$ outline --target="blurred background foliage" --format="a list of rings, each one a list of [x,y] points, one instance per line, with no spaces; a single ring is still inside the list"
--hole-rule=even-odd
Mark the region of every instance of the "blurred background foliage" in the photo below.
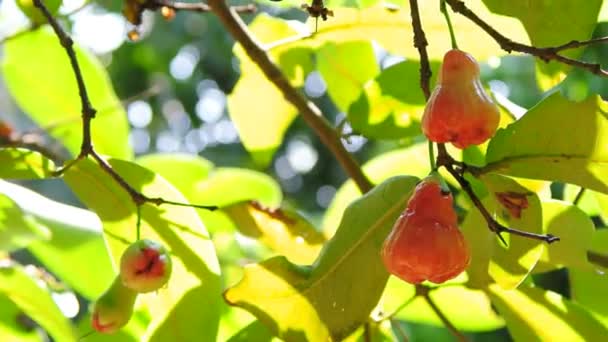
[[[268,164],[260,163],[244,148],[228,111],[228,98],[240,77],[242,62],[233,53],[234,41],[213,15],[179,11],[173,20],[165,21],[159,14],[145,12],[138,41],[132,42],[126,36],[131,27],[120,14],[123,1],[107,0],[87,3],[83,0],[65,0],[60,10],[63,15],[71,14],[63,22],[79,44],[95,53],[108,72],[115,91],[125,107],[130,127],[129,140],[136,157],[157,152],[163,153],[178,152],[201,155],[217,167],[233,167],[253,169],[267,174],[279,183],[285,203],[318,227],[338,188],[348,179],[333,157],[301,119],[297,117],[287,131],[282,143]],[[500,104],[517,116],[540,101],[551,87],[532,56],[496,56],[483,59],[481,81],[489,87]],[[208,226],[214,240],[224,275],[224,286],[233,284],[243,275],[240,266],[251,260],[262,260],[271,253],[243,236],[235,238],[230,233]],[[417,319],[415,307],[404,311],[391,325],[374,327],[390,338],[398,338],[403,330],[413,341],[449,341],[453,337],[433,318]],[[369,139],[357,134],[346,122],[343,129],[345,146],[362,164],[385,152],[406,147],[424,140],[420,133],[410,134],[400,139]],[[319,106],[328,120],[336,125],[343,123],[346,115],[343,106],[327,92],[329,79],[323,79],[323,64],[316,60],[313,67],[304,77],[301,90]],[[570,70],[565,82],[559,85],[564,94],[573,99],[585,98],[589,93],[596,93],[608,98],[608,81],[581,70]],[[400,62],[411,62],[411,79],[403,80],[404,91],[418,91],[417,61],[390,52],[377,42],[370,49],[377,70],[375,76]],[[297,8],[263,2],[257,4],[259,13],[241,15],[248,24],[264,13],[311,27],[305,12]],[[4,84],[0,82],[0,119],[12,122],[19,132],[35,129],[35,124],[22,113],[9,95]],[[29,22],[17,9],[14,0],[3,0],[0,9],[0,36],[7,37],[28,28]],[[21,181],[25,186],[61,202],[80,205],[61,180]],[[568,270],[561,270],[535,275],[529,280],[569,298],[571,289],[568,280]],[[73,306],[75,297],[67,295],[60,306],[69,317],[80,320],[86,313],[87,298],[78,296],[80,306]],[[227,327],[220,328],[219,340],[226,339],[253,319],[251,315],[239,310]],[[466,334],[475,341],[507,341],[511,339],[505,327],[492,331]],[[583,59],[607,61],[608,45],[594,45],[584,49]],[[13,255],[18,261],[40,265],[35,256],[21,249]],[[556,182],[551,188],[553,198],[563,198],[573,191]],[[273,111],[273,104],[253,101],[246,106],[257,107],[256,111]],[[149,318],[137,316],[129,331],[139,331]],[[608,23],[597,24],[593,36],[608,36]],[[330,8],[342,5],[363,6],[356,1],[334,1],[327,4]],[[28,317],[18,323],[26,331],[37,326]],[[259,340],[268,339],[263,327],[252,327]],[[268,201],[275,204],[280,201],[280,195],[268,195]],[[604,225],[596,214],[593,218],[598,228]],[[319,28],[331,24],[331,19],[327,22],[319,22]],[[246,1],[233,1],[234,5],[250,3]],[[43,64],[45,54],[41,50],[39,58]],[[410,46],[412,42],[403,40],[400,44]],[[98,336],[91,336],[87,340],[102,339]],[[59,153],[67,153],[58,146]],[[503,327],[500,321],[494,327]]]

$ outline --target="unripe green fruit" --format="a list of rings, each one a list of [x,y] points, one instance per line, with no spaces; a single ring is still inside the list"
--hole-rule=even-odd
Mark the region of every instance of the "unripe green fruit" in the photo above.
[[[33,0],[17,0],[17,4],[20,9],[32,22],[34,24],[38,25],[42,24],[47,23],[47,20],[40,9],[35,6]],[[59,8],[63,0],[41,0],[45,6],[53,16],[57,14]]]
[[[120,271],[120,276],[123,284],[136,292],[143,293],[154,291],[159,289],[167,283],[170,277],[172,268],[172,264],[170,256],[164,247],[158,243],[147,239],[143,239],[136,242],[128,247],[123,254],[121,258]]]
[[[133,307],[138,293],[124,286],[118,276],[113,282],[111,286],[94,304],[92,318],[92,326],[97,332],[110,334],[115,332],[127,324],[131,317],[133,312]]]

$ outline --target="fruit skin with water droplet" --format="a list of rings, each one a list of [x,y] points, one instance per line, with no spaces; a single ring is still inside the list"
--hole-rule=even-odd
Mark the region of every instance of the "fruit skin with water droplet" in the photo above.
[[[442,188],[441,182],[438,176],[429,176],[418,184],[405,210],[397,220],[391,232],[385,241],[381,252],[384,263],[389,272],[407,282],[417,284],[427,280],[436,283],[442,283],[457,276],[468,267],[470,260],[470,252],[467,243],[457,225],[457,216],[452,205],[453,199],[447,188]]]
[[[33,0],[16,0],[17,4],[21,11],[31,20],[33,24],[38,25],[47,23],[47,20],[40,9],[35,6]],[[61,5],[62,1],[60,0],[41,0],[45,6],[54,17],[57,14],[58,10]]]
[[[134,243],[127,248],[121,257],[120,270],[120,276],[123,284],[136,292],[143,293],[154,291],[159,289],[167,283],[170,277],[172,269],[172,263],[170,255],[164,247],[159,243],[145,238]]]
[[[499,123],[500,115],[497,106],[485,91],[479,79],[479,67],[477,61],[468,53],[455,49],[447,52],[444,57],[437,84],[425,108],[422,120],[422,130],[429,140],[440,143],[450,142],[457,147],[463,149],[471,145],[481,144],[494,135]]]
[[[92,319],[91,323],[93,328],[100,333],[111,334],[117,331],[128,323],[133,313],[133,308],[137,295],[135,291],[124,286],[119,277],[116,277],[109,289],[93,304]]]

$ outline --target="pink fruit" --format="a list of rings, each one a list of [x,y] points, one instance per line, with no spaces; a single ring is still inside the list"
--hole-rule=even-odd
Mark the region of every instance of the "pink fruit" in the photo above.
[[[136,242],[128,247],[123,254],[121,258],[120,271],[120,276],[123,284],[127,287],[137,292],[142,293],[158,290],[168,282],[172,268],[172,264],[170,256],[164,247],[158,243],[147,239],[143,239]]]

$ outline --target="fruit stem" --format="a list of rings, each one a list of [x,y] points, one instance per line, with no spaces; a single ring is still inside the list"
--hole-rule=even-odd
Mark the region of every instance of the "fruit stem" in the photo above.
[[[430,161],[431,172],[435,172],[438,169],[436,164],[434,150],[434,144],[430,139],[428,142],[428,143],[429,163]]]
[[[457,43],[454,31],[446,4],[445,0],[440,0],[440,10],[443,14],[447,23],[449,31],[451,41],[452,49],[458,49]]]
[[[136,233],[136,241],[138,241],[140,240],[141,214],[141,205],[138,204],[137,207],[137,214]]]

